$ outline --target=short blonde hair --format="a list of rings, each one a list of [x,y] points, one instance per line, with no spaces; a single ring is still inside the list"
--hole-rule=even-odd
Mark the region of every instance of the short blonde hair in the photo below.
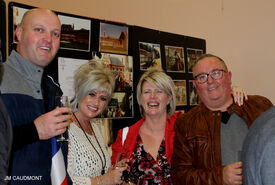
[[[172,99],[167,107],[167,113],[169,117],[173,115],[176,109],[176,103],[174,87],[175,87],[174,83],[171,77],[166,74],[161,70],[160,69],[152,68],[143,74],[140,79],[137,86],[137,101],[139,105],[139,109],[142,116],[144,116],[144,110],[141,104],[142,87],[144,82],[147,82],[156,87],[163,90],[168,96],[172,96]]]
[[[103,66],[103,62],[100,60],[92,60],[87,63],[80,66],[77,70],[74,76],[74,86],[75,94],[71,101],[71,107],[75,112],[78,108],[78,104],[92,91],[95,90],[106,92],[108,93],[108,101],[110,100],[115,87],[115,79],[113,74],[110,69]]]

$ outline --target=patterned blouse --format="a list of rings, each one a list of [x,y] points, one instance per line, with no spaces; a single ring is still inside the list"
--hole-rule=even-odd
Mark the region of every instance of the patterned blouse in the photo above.
[[[159,149],[157,158],[156,160],[148,153],[144,150],[144,147],[140,136],[138,136],[134,151],[129,161],[129,165],[127,170],[130,181],[138,185],[161,185],[172,184],[172,182],[170,172],[171,168],[167,160],[166,154],[165,151],[165,138],[163,139]]]

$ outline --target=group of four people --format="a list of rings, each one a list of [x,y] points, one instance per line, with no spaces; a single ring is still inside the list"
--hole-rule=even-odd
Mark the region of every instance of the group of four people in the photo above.
[[[238,97],[233,100],[231,86],[231,73],[222,59],[213,55],[205,55],[197,61],[193,69],[194,79],[194,85],[202,101],[201,104],[184,114],[180,112],[175,113],[176,108],[174,86],[172,79],[162,71],[154,69],[149,70],[142,75],[137,86],[137,97],[142,119],[127,129],[120,130],[116,140],[112,147],[113,154],[110,158],[105,146],[103,138],[98,127],[99,120],[94,119],[103,112],[109,101],[113,92],[115,82],[111,72],[102,66],[99,61],[91,61],[81,66],[74,75],[74,88],[75,94],[72,100],[71,108],[54,107],[54,97],[62,94],[61,89],[46,72],[45,67],[53,60],[59,48],[61,27],[59,19],[51,10],[37,8],[28,11],[23,17],[22,22],[16,29],[16,35],[18,39],[17,51],[13,51],[3,66],[2,80],[0,86],[3,100],[10,116],[13,130],[13,141],[9,173],[7,174],[8,159],[1,174],[1,182],[8,183],[4,180],[6,175],[15,176],[41,176],[42,178],[30,181],[24,181],[14,178],[10,178],[9,184],[51,184],[50,174],[51,164],[51,139],[65,132],[65,137],[69,137],[69,143],[59,143],[65,157],[69,184],[119,184],[123,183],[136,184],[184,184],[188,185],[209,184],[242,184],[242,163],[236,160],[236,153],[242,150],[242,144],[250,126],[258,116],[273,105],[269,100],[260,96],[249,96],[242,106],[243,96]],[[1,160],[7,159],[9,155],[11,139],[2,154]],[[118,162],[118,158],[124,154],[126,160]],[[7,117],[5,123],[9,123]]]

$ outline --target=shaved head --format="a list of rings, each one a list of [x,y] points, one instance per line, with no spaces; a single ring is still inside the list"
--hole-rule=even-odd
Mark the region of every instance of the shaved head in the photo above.
[[[43,68],[47,66],[53,59],[56,55],[60,45],[60,39],[61,25],[60,21],[58,17],[55,13],[50,10],[42,8],[36,8],[28,11],[23,16],[21,24],[17,26],[16,32],[15,32],[18,39],[17,52],[23,57],[32,63],[38,66]]]
[[[20,25],[23,26],[24,22],[26,22],[27,21],[29,17],[33,16],[38,13],[38,14],[43,12],[47,14],[52,14],[50,15],[56,16],[56,17],[59,21],[60,23],[60,21],[57,15],[52,11],[48,9],[42,8],[35,8],[30,10],[29,10],[23,15]]]

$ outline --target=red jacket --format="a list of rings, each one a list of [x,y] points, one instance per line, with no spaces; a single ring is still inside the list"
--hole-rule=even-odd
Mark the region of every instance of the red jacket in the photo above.
[[[112,146],[112,155],[111,159],[112,161],[112,165],[115,165],[117,156],[119,152],[122,152],[127,154],[128,158],[130,158],[133,152],[136,143],[140,128],[145,119],[145,117],[143,117],[143,118],[129,128],[129,130],[123,146],[122,145],[122,129],[119,130],[115,143]],[[168,116],[167,115],[167,119],[165,131],[165,142],[166,140],[165,146],[166,154],[168,162],[171,166],[171,160],[173,152],[174,131],[174,124],[177,117],[183,113],[179,111],[178,113],[173,114],[168,120]]]

